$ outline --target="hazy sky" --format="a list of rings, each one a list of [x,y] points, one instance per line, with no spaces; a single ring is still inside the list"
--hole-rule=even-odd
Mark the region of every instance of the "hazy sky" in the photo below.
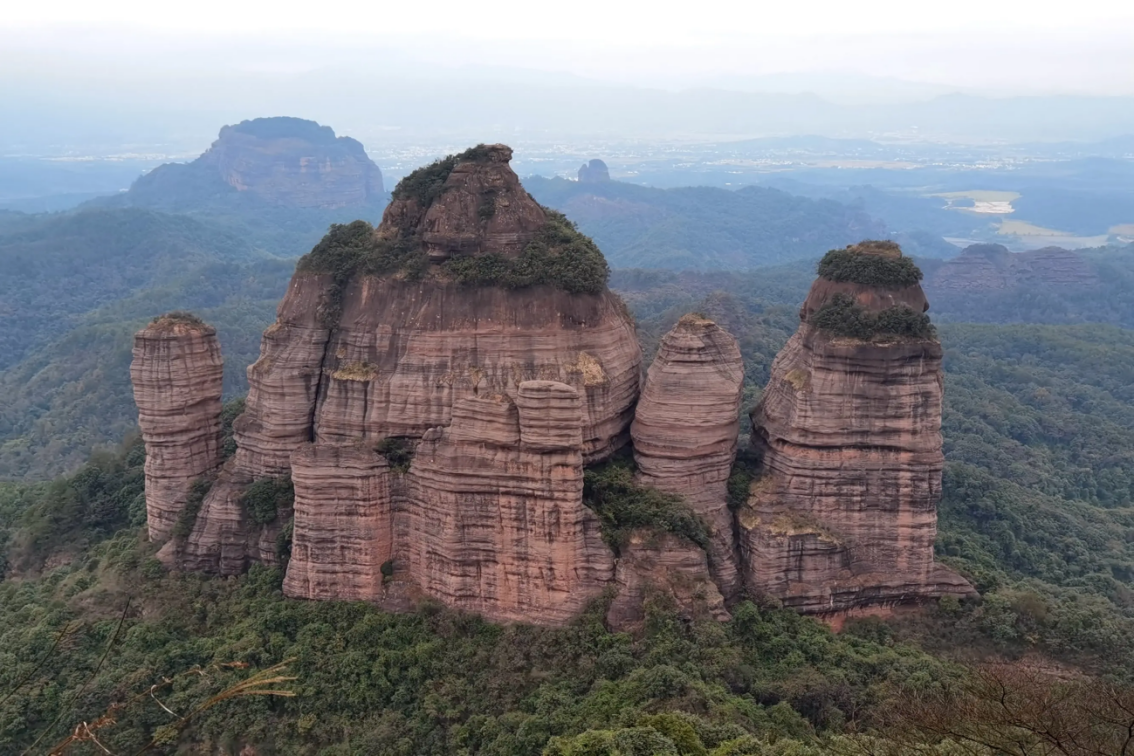
[[[482,64],[557,71],[607,80],[680,87],[728,77],[810,72],[881,76],[991,92],[1074,92],[1134,94],[1134,3],[1111,0],[1082,0],[1072,3],[1043,0],[900,0],[733,2],[726,0],[567,0],[557,3],[530,0],[401,2],[188,0],[38,0],[9,4],[0,20],[0,64],[26,66],[29,71],[54,65],[74,65],[146,55],[148,67],[203,66],[212,50],[224,65],[266,69],[307,68],[356,62],[373,55],[410,56],[441,65]]]

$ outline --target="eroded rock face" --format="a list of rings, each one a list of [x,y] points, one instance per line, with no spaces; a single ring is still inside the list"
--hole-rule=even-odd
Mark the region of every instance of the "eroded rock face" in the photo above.
[[[688,540],[672,534],[647,531],[634,531],[620,553],[614,580],[617,593],[607,613],[607,623],[617,630],[632,630],[640,627],[645,618],[644,604],[653,592],[661,593],[672,602],[681,616],[691,619],[708,616],[718,620],[727,620],[730,616],[725,607],[724,599],[710,575],[706,551]]]
[[[733,519],[727,503],[727,483],[735,456],[738,431],[738,418],[744,373],[741,355],[736,340],[711,321],[695,315],[684,316],[665,337],[647,374],[631,430],[640,480],[665,492],[681,495],[712,530],[711,575],[722,593],[731,598],[741,589],[734,542]]]
[[[378,600],[382,597],[383,565],[392,562],[394,544],[391,475],[386,459],[367,446],[326,446],[305,443],[292,454],[292,471],[295,493],[293,543],[283,588],[285,595],[320,600]]]
[[[943,460],[940,431],[942,398],[941,346],[935,338],[879,337],[870,341],[835,336],[808,323],[807,319],[838,293],[849,295],[866,313],[876,313],[899,304],[919,313],[927,306],[920,285],[888,287],[818,279],[800,313],[804,321],[774,362],[770,382],[752,418],[753,441],[763,458],[762,476],[753,484],[747,505],[738,513],[739,535],[749,589],[775,596],[793,608],[810,613],[833,614],[872,604],[892,604],[971,590],[964,580],[933,562],[937,502],[940,497]]]
[[[418,447],[409,475],[409,492],[404,543],[398,550],[398,569],[405,569],[427,595],[495,620],[564,624],[600,594],[612,579],[615,559],[602,540],[597,516],[582,504],[582,455],[578,440],[582,424],[581,402],[575,394],[573,419],[568,410],[573,389],[565,384],[541,381],[520,384],[527,404],[556,405],[557,422],[566,427],[562,433],[548,435],[545,416],[530,416],[508,396],[462,400],[455,405],[451,427],[429,432]]]
[[[147,451],[145,469],[148,534],[151,540],[162,541],[169,537],[188,500],[194,482],[214,475],[221,463],[221,407],[223,364],[215,329],[194,318],[174,313],[157,319],[135,335],[131,375],[141,428]]]
[[[347,276],[301,271],[294,276],[275,323],[264,334],[261,357],[248,371],[250,389],[245,412],[234,425],[237,451],[211,492],[178,558],[184,568],[231,574],[268,555],[259,547],[268,537],[240,508],[240,491],[256,479],[292,476],[296,489],[293,565],[286,587],[289,595],[313,598],[362,596],[385,601],[382,578],[372,573],[388,562],[398,566],[396,580],[411,579],[425,594],[499,618],[519,618],[527,611],[538,621],[559,622],[610,580],[614,559],[598,536],[596,519],[581,503],[582,463],[604,458],[626,443],[639,384],[641,355],[633,326],[621,302],[611,292],[573,293],[549,286],[518,288],[462,285],[445,277],[439,263],[455,254],[517,257],[549,219],[543,209],[528,196],[509,167],[507,146],[478,147],[474,158],[454,163],[435,195],[403,193],[389,208],[375,239],[420,239],[432,263],[431,273],[412,281],[402,274]],[[374,472],[370,462],[375,445],[392,437],[420,447],[409,474]],[[492,562],[467,538],[472,531],[493,544]],[[387,483],[389,501],[361,491]],[[380,531],[389,544],[362,548]]]
[[[314,419],[315,436],[320,443],[345,443],[359,438],[420,437],[428,428],[449,425],[454,402],[477,395],[512,394],[527,380],[553,380],[573,386],[584,399],[583,454],[588,461],[601,459],[626,443],[640,376],[641,355],[634,329],[614,294],[573,294],[548,287],[509,290],[493,287],[472,288],[438,281],[411,282],[363,278],[348,287],[341,321],[326,350]]]

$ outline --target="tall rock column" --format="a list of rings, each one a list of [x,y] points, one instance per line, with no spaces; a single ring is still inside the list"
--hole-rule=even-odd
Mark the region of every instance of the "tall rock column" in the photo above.
[[[775,359],[769,384],[752,416],[754,446],[762,456],[763,470],[737,520],[749,589],[775,596],[796,610],[835,616],[951,593],[963,594],[972,590],[963,579],[933,561],[937,503],[940,497],[943,462],[941,431],[942,385],[942,348],[924,313],[929,307],[919,283],[921,272],[890,242],[868,242],[827,254],[801,311],[801,327]]]
[[[727,483],[735,456],[743,375],[742,359],[736,339],[709,320],[693,314],[684,316],[664,338],[648,371],[631,430],[640,480],[665,492],[680,495],[709,526],[713,537],[710,553],[710,572],[724,597],[734,597],[740,588],[731,514],[727,501]]]
[[[194,481],[215,473],[221,462],[221,407],[223,364],[215,329],[188,313],[170,313],[156,319],[135,335],[131,376],[140,425],[146,447],[145,480],[148,534],[151,540],[160,541],[169,537],[189,499]]]

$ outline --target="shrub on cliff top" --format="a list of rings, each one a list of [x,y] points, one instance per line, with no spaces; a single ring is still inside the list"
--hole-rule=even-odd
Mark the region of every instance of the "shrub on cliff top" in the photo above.
[[[903,305],[894,306],[877,313],[870,313],[856,303],[853,298],[845,294],[836,294],[807,320],[812,326],[837,336],[867,341],[891,338],[906,339],[931,339],[936,337],[936,332],[928,316]]]
[[[579,232],[573,223],[560,213],[545,208],[548,221],[517,258],[509,259],[497,254],[455,257],[444,263],[444,270],[460,283],[472,286],[486,286],[493,285],[513,289],[542,285],[552,286],[573,293],[600,293],[605,289],[609,275],[609,267],[602,253],[590,238]]]
[[[479,162],[486,160],[489,154],[489,148],[483,143],[462,152],[445,157],[412,172],[399,181],[391,194],[392,200],[403,200],[416,199],[423,208],[428,207],[443,191],[444,185],[452,171],[458,163],[466,161]]]
[[[902,256],[896,244],[884,242],[865,242],[845,249],[831,250],[823,257],[818,266],[818,275],[832,281],[898,288],[917,284],[923,277],[922,272],[910,258]]]
[[[584,471],[584,504],[600,516],[603,539],[616,553],[627,541],[632,531],[638,529],[650,529],[682,536],[706,550],[709,545],[709,530],[705,523],[688,507],[680,496],[664,493],[650,487],[640,485],[634,480],[631,466],[627,461],[618,460]]]

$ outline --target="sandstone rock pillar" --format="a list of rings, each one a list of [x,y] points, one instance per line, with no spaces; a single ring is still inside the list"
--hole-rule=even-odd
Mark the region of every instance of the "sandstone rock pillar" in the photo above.
[[[158,318],[135,335],[131,376],[140,425],[146,447],[145,479],[148,533],[151,540],[160,541],[169,537],[189,499],[194,481],[215,473],[221,462],[221,407],[223,364],[215,329],[193,316],[183,313],[171,313]]]
[[[743,380],[742,358],[736,340],[710,320],[694,315],[686,315],[666,334],[649,369],[631,428],[635,455],[641,482],[666,492],[682,496],[711,529],[710,571],[722,594],[730,598],[740,590],[732,518],[727,501],[727,483],[735,456],[739,425],[738,418]]]

